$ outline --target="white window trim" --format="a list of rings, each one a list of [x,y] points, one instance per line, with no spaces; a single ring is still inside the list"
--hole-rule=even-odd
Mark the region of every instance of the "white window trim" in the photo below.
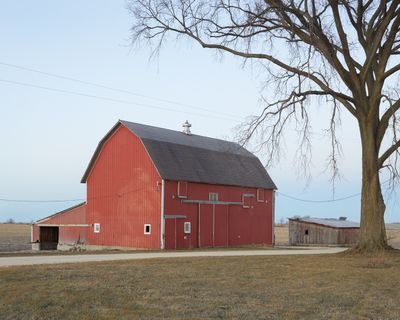
[[[190,234],[191,232],[191,222],[184,222],[184,233],[186,234]]]
[[[178,181],[177,193],[177,197],[180,198],[186,199],[187,198],[188,188],[188,182],[184,181]],[[186,184],[186,195],[181,195],[180,192],[180,188],[181,184]]]
[[[218,201],[218,193],[214,192],[210,192],[209,195],[209,201]],[[212,200],[211,198],[212,194],[214,196],[215,194],[215,200]]]
[[[257,202],[263,202],[265,201],[265,190],[263,189],[259,189],[261,188],[257,189]],[[264,195],[264,197],[263,197],[264,199],[260,199],[260,191],[262,191]]]
[[[249,205],[245,205],[245,199],[248,198],[254,197],[254,195],[252,196],[244,194],[242,196],[242,207],[247,209],[252,207]]]
[[[96,233],[100,233],[101,228],[100,227],[100,223],[94,223],[93,226],[93,232]]]
[[[144,234],[146,235],[150,235],[151,233],[151,224],[144,224]],[[147,225],[149,227],[149,231],[147,233],[146,231]]]

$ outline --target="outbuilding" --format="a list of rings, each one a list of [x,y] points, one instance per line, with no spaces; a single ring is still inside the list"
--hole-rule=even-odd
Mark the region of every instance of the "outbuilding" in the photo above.
[[[189,123],[185,122],[183,132],[166,129],[120,120],[99,143],[81,181],[87,185],[87,197],[84,220],[79,219],[80,231],[79,240],[87,248],[187,249],[192,248],[240,246],[245,245],[273,245],[274,197],[276,186],[258,158],[239,144],[223,140],[192,134]],[[67,228],[63,215],[59,215],[58,225]],[[40,239],[35,233],[33,241]],[[42,219],[36,225],[43,225]]]
[[[360,224],[356,222],[347,221],[346,217],[342,217],[338,219],[326,218],[289,218],[289,241],[290,245],[333,245],[350,246],[356,244],[358,241]]]
[[[51,250],[67,248],[85,243],[86,231],[90,225],[86,223],[86,202],[84,202],[39,220],[34,223],[31,227],[31,234],[32,250]]]

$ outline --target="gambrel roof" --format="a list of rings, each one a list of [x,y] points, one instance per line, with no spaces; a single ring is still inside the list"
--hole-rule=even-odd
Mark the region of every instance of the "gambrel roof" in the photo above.
[[[182,132],[120,120],[100,142],[84,175],[81,182],[85,183],[102,147],[110,135],[122,124],[141,140],[161,177],[166,180],[181,181],[225,185],[271,189],[277,188],[260,161],[257,157],[237,143],[193,134],[189,135]]]

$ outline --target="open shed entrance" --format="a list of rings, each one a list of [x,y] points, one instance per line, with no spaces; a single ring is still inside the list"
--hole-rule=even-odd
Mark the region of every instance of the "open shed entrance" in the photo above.
[[[41,226],[39,230],[40,251],[41,250],[57,250],[57,247],[59,239],[59,227],[43,227]]]

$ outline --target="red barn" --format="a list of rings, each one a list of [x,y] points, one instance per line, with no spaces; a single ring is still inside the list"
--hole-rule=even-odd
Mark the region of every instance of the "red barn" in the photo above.
[[[81,224],[91,226],[85,228],[84,243],[87,248],[103,247],[165,249],[178,249],[208,247],[224,247],[256,244],[273,245],[274,195],[275,185],[258,158],[238,144],[222,140],[191,134],[188,127],[182,132],[155,127],[124,121],[119,121],[100,142],[81,181],[87,185],[87,198],[85,222]]]

